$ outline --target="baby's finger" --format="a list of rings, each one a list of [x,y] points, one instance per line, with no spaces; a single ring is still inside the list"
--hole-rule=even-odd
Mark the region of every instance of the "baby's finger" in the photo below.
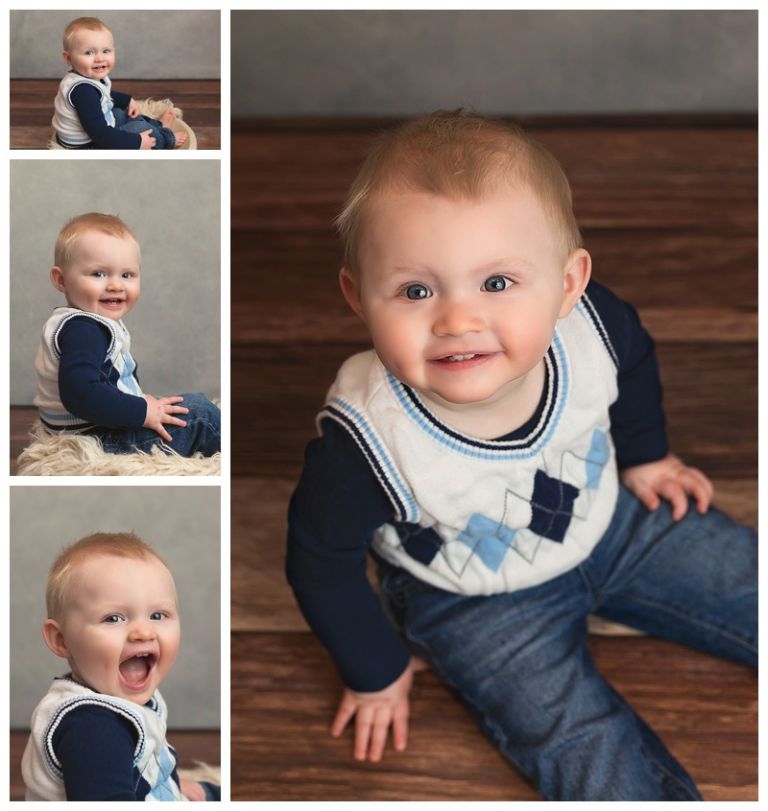
[[[672,505],[672,516],[675,521],[679,520],[686,514],[688,507],[688,500],[687,495],[681,484],[676,481],[671,479],[667,479],[661,483],[659,490],[660,494]]]
[[[391,715],[388,708],[382,708],[377,714],[374,720],[370,745],[369,758],[370,762],[378,762],[382,758],[388,734],[391,719]]]
[[[658,508],[660,502],[658,496],[654,490],[646,485],[638,482],[631,488],[636,496],[647,509],[652,511]]]
[[[396,751],[403,751],[407,748],[408,732],[408,719],[409,715],[408,708],[407,707],[395,711],[392,724],[393,744]]]
[[[691,487],[691,492],[696,496],[697,508],[700,512],[705,513],[708,509],[712,501],[714,494],[714,487],[710,479],[701,471],[695,468],[689,468],[689,474],[692,482]]]
[[[171,435],[165,429],[161,422],[155,429],[156,433],[158,433],[165,441],[169,442],[173,441]]]
[[[161,419],[162,423],[167,424],[175,425],[181,427],[186,427],[187,423],[179,418],[167,413],[163,413]]]
[[[366,759],[372,726],[372,714],[370,710],[366,708],[359,708],[356,717],[355,729],[354,758],[359,761],[363,761]]]
[[[171,396],[165,396],[158,398],[159,402],[163,404],[174,405],[178,403],[183,401],[183,396],[177,395]]]
[[[355,715],[356,705],[343,698],[331,726],[331,735],[337,737],[343,732],[351,718]]]

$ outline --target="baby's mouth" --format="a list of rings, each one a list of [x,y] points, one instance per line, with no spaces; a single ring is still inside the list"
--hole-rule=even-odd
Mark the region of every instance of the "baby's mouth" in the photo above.
[[[106,306],[118,306],[124,304],[124,299],[118,298],[104,298],[99,301]]]
[[[125,659],[120,663],[119,668],[120,678],[123,685],[130,690],[140,691],[146,688],[149,683],[157,662],[157,658],[156,654],[149,652],[143,652]]]

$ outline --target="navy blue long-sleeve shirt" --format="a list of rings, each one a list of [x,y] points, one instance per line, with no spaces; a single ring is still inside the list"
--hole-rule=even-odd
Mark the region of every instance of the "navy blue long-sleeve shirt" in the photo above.
[[[76,317],[69,320],[60,332],[58,341],[61,354],[58,373],[59,392],[62,404],[72,414],[95,425],[104,427],[129,429],[142,427],[147,413],[147,402],[141,397],[128,394],[117,389],[108,379],[105,368],[105,359],[110,343],[111,337],[107,329],[92,318]]]
[[[393,505],[355,441],[337,422],[327,419],[322,423],[323,435],[308,444],[303,472],[290,504],[286,573],[304,617],[334,658],[345,685],[359,692],[382,690],[401,675],[411,655],[385,613],[366,576],[367,555],[376,529],[393,520]],[[594,281],[586,290],[607,332],[618,369],[618,398],[608,411],[619,470],[665,457],[668,451],[660,381],[653,340],[642,326],[634,308]],[[523,426],[499,440],[511,440],[525,436],[540,417],[538,412]]]
[[[139,149],[141,145],[141,136],[137,133],[124,132],[107,124],[101,104],[101,94],[97,88],[83,81],[74,87],[70,93],[70,98],[79,118],[83,128],[93,142],[96,148],[105,149]],[[111,91],[111,97],[116,107],[123,109],[127,108],[131,99],[130,95],[116,91]]]

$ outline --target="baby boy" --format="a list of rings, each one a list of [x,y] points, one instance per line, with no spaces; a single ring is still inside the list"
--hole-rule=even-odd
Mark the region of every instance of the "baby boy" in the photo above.
[[[31,734],[21,762],[28,800],[203,800],[216,794],[215,787],[178,779],[175,750],[166,742],[167,708],[158,688],[174,663],[179,645],[180,629],[176,590],[172,574],[164,562],[149,546],[131,534],[100,533],[86,537],[63,551],[51,568],[46,589],[47,619],[43,626],[43,637],[50,651],[68,661],[70,672],[54,681],[32,715]]]
[[[170,448],[183,457],[199,452],[208,457],[220,450],[220,409],[201,394],[188,394],[157,398],[141,391],[130,351],[130,334],[121,320],[135,306],[140,294],[141,260],[139,240],[117,216],[92,212],[72,219],[59,233],[55,247],[51,283],[66,296],[67,307],[57,307],[46,322],[35,362],[38,384],[34,404],[38,406],[41,421],[49,430],[85,433],[98,437],[107,453],[149,452],[156,444],[166,451]]]
[[[459,694],[493,743],[550,800],[632,800],[699,799],[695,784],[658,737],[599,675],[586,646],[589,613],[756,666],[756,536],[710,506],[714,489],[706,476],[669,453],[654,349],[633,308],[591,279],[591,258],[581,245],[567,180],[555,158],[515,126],[459,112],[433,114],[386,134],[375,144],[354,183],[338,223],[346,250],[340,283],[348,304],[367,326],[374,348],[344,362],[319,417],[320,437],[309,444],[289,515],[288,577],[308,622],[334,657],[346,687],[331,730],[337,736],[354,717],[356,759],[380,760],[390,729],[396,750],[406,749],[412,675],[422,660]],[[394,629],[365,577],[369,547],[379,563],[381,586],[401,633]]]
[[[172,109],[166,110],[158,121],[140,115],[137,102],[127,94],[112,90],[109,75],[115,65],[115,50],[112,33],[102,21],[93,17],[80,17],[71,22],[64,31],[62,59],[71,69],[62,80],[54,103],[55,111],[52,123],[58,144],[64,148],[131,149],[171,149],[183,145],[187,138],[186,133],[174,133],[171,128],[175,115]]]

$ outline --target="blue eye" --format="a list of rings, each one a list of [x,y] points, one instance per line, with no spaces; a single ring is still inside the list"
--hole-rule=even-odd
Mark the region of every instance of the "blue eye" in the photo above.
[[[150,618],[152,620],[162,620],[165,616],[163,612],[159,611],[158,611],[151,613]]]
[[[499,292],[504,290],[511,286],[512,282],[508,278],[501,276],[492,276],[485,280],[483,284],[483,289],[488,292]]]
[[[120,622],[121,618],[120,615],[116,614],[106,616],[103,621],[109,623],[115,623]]]
[[[425,299],[432,296],[432,292],[425,285],[418,283],[413,283],[404,288],[403,292],[406,297],[411,300],[418,300]]]

